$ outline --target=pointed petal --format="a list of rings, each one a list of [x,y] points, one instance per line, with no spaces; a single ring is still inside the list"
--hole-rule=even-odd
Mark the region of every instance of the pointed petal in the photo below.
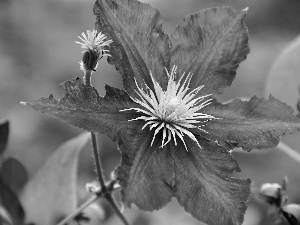
[[[186,211],[193,215],[197,219],[209,225],[238,225],[242,224],[243,218],[246,208],[246,203],[250,194],[250,180],[244,180],[231,177],[233,170],[240,170],[237,163],[224,147],[218,146],[215,142],[197,138],[201,148],[193,141],[186,138],[186,143],[189,151],[186,151],[180,142],[174,151],[175,159],[175,170],[176,178],[174,191],[174,195],[177,199],[180,205],[184,207]]]
[[[300,130],[300,120],[293,115],[293,109],[289,106],[270,95],[269,99],[267,100],[263,98],[252,97],[249,101],[241,101],[239,98],[227,104],[223,104],[216,101],[213,101],[210,105],[203,108],[203,112],[219,118],[209,121],[203,129],[207,131],[212,136],[216,138],[219,142],[227,145],[231,148],[236,147],[241,147],[246,150],[249,151],[254,148],[258,149],[275,147],[278,143],[281,136],[289,133],[293,133]]]
[[[220,7],[216,8],[209,8],[188,16],[184,20],[184,24],[178,26],[172,35],[171,40],[173,45],[171,65],[177,65],[179,70],[178,73],[189,72],[194,73],[189,88],[194,89],[201,85],[204,85],[203,89],[198,93],[221,94],[223,89],[229,87],[234,79],[239,63],[243,61],[249,52],[248,39],[248,33],[243,21],[246,14],[246,10],[242,10],[241,12],[237,12],[230,7]]]
[[[130,130],[124,131],[119,133],[119,141],[118,145],[122,156],[122,160],[120,165],[116,171],[116,175],[122,187],[122,195],[124,203],[129,206],[133,203],[139,207],[140,209],[150,211],[159,209],[166,205],[172,198],[172,181],[174,180],[173,163],[172,155],[167,147],[163,148],[160,148],[161,144],[161,138],[156,138],[152,146],[150,145],[154,132],[152,131],[142,131],[139,127],[139,129],[128,131]]]
[[[125,89],[130,96],[134,97],[137,95],[134,91],[135,87],[134,76],[137,80],[138,84],[142,87],[144,82],[153,90],[153,86],[149,73],[151,71],[155,78],[161,85],[165,87],[167,83],[167,76],[164,70],[169,67],[170,58],[169,43],[169,38],[162,30],[162,23],[160,13],[150,5],[134,0],[116,0],[112,1],[102,0],[96,0],[94,7],[94,13],[96,17],[96,28],[107,36],[108,39],[114,40],[110,45],[110,53],[113,57],[109,57],[109,63],[115,65],[117,69],[123,77],[123,85]]]
[[[133,102],[126,92],[106,85],[106,96],[100,97],[96,89],[88,85],[84,85],[80,79],[77,78],[73,80],[64,82],[62,86],[65,90],[64,96],[58,100],[54,99],[52,95],[48,98],[41,98],[41,99],[23,103],[24,104],[38,111],[60,120],[76,127],[82,128],[89,131],[103,133],[114,139],[117,131],[120,129],[127,128],[141,122],[128,122],[128,120],[141,116],[141,113],[137,113],[133,111],[119,111],[128,108],[136,108],[140,106]]]

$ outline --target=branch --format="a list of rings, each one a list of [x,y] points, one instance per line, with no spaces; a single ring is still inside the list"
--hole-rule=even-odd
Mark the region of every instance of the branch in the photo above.
[[[107,196],[106,194],[105,199],[108,201],[115,212],[125,225],[129,225],[128,221],[126,219],[119,209],[115,202],[110,194],[108,195]]]
[[[97,141],[95,133],[91,132],[91,136],[92,140],[93,150],[95,163],[97,174],[98,179],[101,187],[101,191],[104,193],[106,192],[106,188],[103,177],[101,165],[100,157],[98,152]]]
[[[276,147],[284,153],[289,156],[293,159],[296,160],[300,165],[300,153],[287,145],[282,142],[279,142],[278,146]]]
[[[92,196],[84,203],[77,209],[57,224],[58,225],[64,225],[66,224],[74,218],[79,214],[87,207],[98,199],[101,196],[94,195]]]
[[[125,225],[129,225],[129,224],[126,219],[117,206],[113,199],[111,194],[112,190],[109,190],[105,185],[103,177],[100,159],[98,151],[97,142],[96,136],[95,133],[91,132],[92,141],[94,156],[96,167],[97,174],[98,178],[101,188],[101,192],[104,193],[104,197],[109,203],[112,207],[117,215]]]

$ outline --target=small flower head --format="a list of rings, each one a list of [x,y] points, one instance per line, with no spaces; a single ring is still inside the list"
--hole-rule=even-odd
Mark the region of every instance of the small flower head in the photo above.
[[[89,31],[91,30],[87,30],[87,34],[86,35],[83,31],[82,36],[83,37],[79,36],[78,37],[81,41],[82,42],[77,41],[74,43],[80,44],[83,49],[83,53],[84,53],[82,61],[80,63],[80,69],[84,71],[94,71],[97,67],[98,60],[99,60],[104,56],[111,56],[108,54],[109,50],[103,48],[110,45],[108,44],[112,43],[112,40],[104,40],[107,38],[103,33],[99,32],[98,34],[96,30]]]
[[[177,137],[181,140],[187,149],[183,136],[186,135],[194,141],[200,146],[195,136],[189,129],[196,128],[204,132],[206,132],[202,128],[208,120],[215,119],[215,117],[200,112],[203,108],[211,103],[211,99],[204,100],[211,95],[210,94],[198,97],[197,94],[203,87],[203,85],[193,90],[189,90],[189,87],[192,75],[191,73],[182,75],[178,82],[175,80],[177,68],[174,66],[170,73],[167,70],[168,77],[169,79],[166,91],[164,91],[159,84],[150,73],[154,88],[154,92],[146,84],[146,90],[144,90],[136,84],[137,88],[136,92],[141,99],[134,99],[132,100],[141,105],[141,108],[130,108],[124,110],[134,110],[143,113],[144,115],[132,120],[144,120],[146,122],[142,129],[149,127],[150,130],[154,129],[154,135],[151,144],[152,145],[157,134],[162,130],[162,140],[161,147],[163,147],[173,139],[176,146],[177,144]]]
[[[105,40],[107,37],[102,33],[101,32],[99,33],[95,30],[94,29],[92,30],[93,31],[87,30],[87,35],[83,32],[81,33],[82,37],[80,36],[77,37],[83,42],[76,41],[75,43],[82,45],[80,46],[85,50],[82,52],[93,50],[97,51],[102,53],[102,56],[108,55],[109,57],[109,54],[107,54],[108,50],[106,50],[102,49],[106,46],[109,46],[110,43],[112,43],[112,40]]]

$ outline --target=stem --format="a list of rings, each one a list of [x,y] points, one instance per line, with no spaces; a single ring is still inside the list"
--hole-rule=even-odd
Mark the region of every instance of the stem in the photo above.
[[[57,224],[58,225],[64,225],[74,218],[75,217],[87,207],[98,199],[99,197],[95,195],[92,196],[84,203],[77,209]]]
[[[95,133],[91,132],[92,142],[94,155],[96,167],[97,174],[99,182],[101,186],[101,191],[104,195],[104,197],[109,203],[112,207],[117,215],[125,225],[129,225],[129,224],[124,216],[120,211],[113,199],[111,195],[111,191],[109,189],[107,192],[107,188],[105,185],[102,173],[101,165],[99,156],[98,152],[97,141]]]
[[[106,187],[104,181],[102,172],[101,163],[98,151],[96,135],[95,133],[91,132],[91,134],[93,149],[94,157],[96,168],[98,178],[101,188],[101,192],[105,193],[106,189]]]
[[[83,77],[85,84],[86,85],[90,86],[91,84],[91,79],[92,71],[86,71],[84,74],[84,79]]]
[[[106,196],[105,194],[105,198],[110,204],[117,215],[125,225],[129,225],[128,221],[126,219],[119,209],[112,197],[111,194],[107,194]]]
[[[295,160],[300,164],[300,153],[290,147],[282,142],[278,142],[280,143],[278,144],[277,148],[283,152],[287,155],[291,157],[291,158]]]

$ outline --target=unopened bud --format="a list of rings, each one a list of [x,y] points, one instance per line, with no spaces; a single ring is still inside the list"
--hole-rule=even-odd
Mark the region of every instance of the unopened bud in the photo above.
[[[283,207],[282,206],[282,211],[284,211],[284,212],[289,214],[290,217],[296,220],[297,220],[297,224],[300,224],[300,205],[296,204],[289,204],[287,205]]]
[[[82,60],[83,66],[86,72],[87,71],[95,71],[98,63],[99,55],[98,57],[98,52],[94,50],[91,50],[84,52]]]
[[[270,204],[275,204],[279,206],[281,203],[281,191],[282,187],[278,184],[276,183],[270,184],[272,183],[266,183],[262,185],[260,189],[260,195],[262,200]]]

